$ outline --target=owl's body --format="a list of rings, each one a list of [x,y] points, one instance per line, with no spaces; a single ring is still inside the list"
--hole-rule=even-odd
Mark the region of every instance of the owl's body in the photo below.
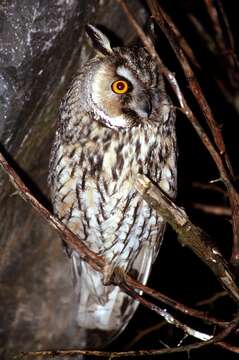
[[[53,206],[55,214],[94,251],[104,257],[110,266],[110,272],[117,266],[123,269],[143,283],[147,281],[152,265],[159,248],[164,228],[163,220],[142,198],[133,187],[137,174],[145,174],[171,197],[175,197],[176,187],[176,148],[174,114],[164,88],[163,80],[155,65],[144,49],[117,48],[112,50],[107,38],[95,28],[91,27],[87,30],[101,53],[90,61],[76,77],[61,105],[61,114],[51,157],[49,180],[51,188]],[[93,270],[86,262],[82,261],[77,253],[68,249],[72,259],[79,302],[77,318],[81,328],[109,334],[113,337],[122,331],[136,310],[138,303],[121,291],[119,287],[103,285],[101,274]],[[114,93],[112,83],[121,83],[119,87],[120,92],[126,80],[128,85],[127,93]]]

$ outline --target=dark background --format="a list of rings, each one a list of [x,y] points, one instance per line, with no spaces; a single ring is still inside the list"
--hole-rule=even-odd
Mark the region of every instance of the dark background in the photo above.
[[[75,71],[89,55],[90,50],[83,34],[85,23],[96,23],[107,29],[115,44],[127,44],[135,40],[135,34],[123,13],[114,0],[100,1],[26,1],[9,0],[0,2],[0,136],[1,146],[37,196],[49,206],[48,200],[49,192],[46,182],[50,148],[53,138],[59,103]],[[4,174],[0,173],[0,358],[9,359],[12,352],[44,349],[77,348],[79,336],[74,317],[74,300],[69,267],[58,238],[44,221],[17,195]],[[193,50],[202,70],[194,70],[217,120],[221,125],[227,148],[234,167],[235,174],[238,175],[238,116],[239,106],[237,72],[234,78],[228,75],[229,71],[222,54],[212,55],[188,18],[190,12],[202,23],[205,30],[214,37],[212,27],[203,1],[183,0],[177,1],[165,0],[160,2],[175,22]],[[186,118],[178,111],[177,126],[179,151],[178,204],[184,207],[193,221],[208,232],[224,255],[229,261],[231,254],[232,238],[230,217],[213,215],[194,209],[194,203],[228,206],[226,193],[196,188],[195,183],[206,184],[218,177],[218,172],[208,153]],[[161,251],[153,269],[149,285],[183,303],[194,308],[199,301],[209,298],[222,290],[214,275],[191,251],[180,246],[173,231],[168,228]],[[132,321],[122,335],[108,347],[112,350],[125,350],[138,333],[162,321],[155,314],[140,306]],[[188,90],[186,80],[174,55],[163,34],[157,29],[157,49],[168,67],[175,73],[179,83],[201,124],[208,130],[195,101]],[[134,345],[133,349],[154,348],[177,345],[185,334],[173,327],[165,325],[159,330],[151,333]],[[201,308],[222,319],[230,320],[236,310],[234,303],[227,297],[223,297]],[[217,346],[190,353],[190,359],[200,359],[204,356],[224,356],[233,360],[237,355],[225,351]],[[236,2],[223,2],[235,41],[238,46],[238,31]],[[128,3],[143,27],[149,14],[144,1],[129,0]],[[181,320],[200,330],[213,333],[215,328],[198,321],[191,321],[177,314]],[[218,88],[216,78],[224,79],[229,95],[227,101]],[[189,355],[185,353],[166,355],[170,359],[187,359]],[[186,338],[182,344],[188,344],[191,339]],[[220,189],[224,189],[220,182],[216,184]]]

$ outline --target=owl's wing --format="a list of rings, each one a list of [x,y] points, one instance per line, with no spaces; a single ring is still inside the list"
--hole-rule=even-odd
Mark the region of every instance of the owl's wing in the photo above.
[[[79,255],[73,252],[72,259],[74,278],[78,299],[78,305],[77,320],[79,325],[85,332],[84,336],[85,342],[84,346],[100,346],[110,342],[122,332],[133,316],[139,304],[139,303],[125,293],[117,286],[104,286],[102,283],[102,274],[93,270],[86,262],[80,260]],[[160,226],[161,231],[155,234],[155,242],[154,246],[143,245],[127,272],[140,282],[146,284],[154,261],[158,252],[164,230],[164,222]]]
[[[158,226],[158,231],[156,240],[153,252],[153,263],[154,263],[157,257],[159,252],[164,238],[164,234],[166,229],[166,223],[162,221],[159,227]]]
[[[80,335],[81,341],[81,346],[102,345],[116,337],[126,326],[134,314],[138,306],[138,302],[134,300],[126,294],[117,286],[104,286],[102,282],[102,274],[95,271],[85,261],[81,260],[78,254],[74,251],[69,250],[68,253],[72,260],[73,275],[77,298],[77,321],[82,331]],[[88,232],[87,242],[93,251],[99,251],[102,246],[107,247],[100,235],[102,228],[98,227],[98,211],[101,199],[98,189],[93,179],[84,177],[81,173],[81,167],[76,168],[80,176],[72,176],[72,171],[70,159],[64,156],[64,150],[61,145],[56,143],[52,157],[52,175],[50,179],[54,212],[68,227],[84,241]],[[142,198],[133,195],[129,196],[130,185],[126,184],[116,195],[116,200],[109,190],[107,205],[108,203],[110,208],[105,207],[104,214],[108,219],[101,218],[107,230],[115,239],[112,244],[119,250],[117,235],[117,228],[121,223],[123,209],[125,230],[127,227],[128,253],[130,257],[130,248],[136,240],[136,249],[125,270],[145,285],[149,276],[152,264],[158,251],[164,226],[161,220],[152,222],[153,218],[144,217],[145,209],[141,212]],[[139,225],[145,223],[145,232],[142,240],[140,235],[142,231]],[[135,209],[140,212],[140,217],[136,216]],[[113,256],[111,245],[108,252]],[[82,191],[84,180],[86,189]],[[120,251],[125,251],[124,243]],[[83,332],[85,344],[82,343]],[[121,201],[121,207],[118,203],[117,199]],[[147,237],[150,229],[150,239]],[[140,247],[137,246],[141,238]],[[148,208],[146,214],[150,213]]]
[[[76,258],[73,253],[72,259],[75,273],[74,278],[80,281],[75,285],[78,292],[78,304],[77,321],[80,327],[84,332],[84,339],[85,343],[81,346],[88,347],[96,347],[106,345],[110,342],[122,332],[134,314],[139,304],[138,302],[134,300],[120,289],[118,286],[104,286],[102,283],[102,274],[95,271],[86,263],[82,261],[76,256]],[[150,259],[148,254],[142,254],[139,258],[136,267],[144,281],[146,282],[150,269],[152,261],[152,251]],[[139,269],[139,264],[141,264]]]

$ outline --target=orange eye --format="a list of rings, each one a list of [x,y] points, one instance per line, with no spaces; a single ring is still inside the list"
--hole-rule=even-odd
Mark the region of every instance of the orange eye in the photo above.
[[[127,81],[123,80],[118,80],[112,83],[112,89],[114,93],[119,94],[123,94],[127,93],[129,89],[129,85],[128,85]]]

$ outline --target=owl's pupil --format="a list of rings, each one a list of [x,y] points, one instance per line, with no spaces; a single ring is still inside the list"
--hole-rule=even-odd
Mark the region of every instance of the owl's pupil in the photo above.
[[[117,85],[117,89],[121,91],[122,90],[124,89],[125,85],[123,82],[118,82]]]

